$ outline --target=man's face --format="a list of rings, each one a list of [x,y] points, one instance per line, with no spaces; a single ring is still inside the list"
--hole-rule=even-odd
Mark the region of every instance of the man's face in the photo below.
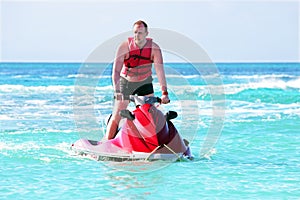
[[[136,44],[140,44],[144,42],[145,39],[148,34],[148,32],[147,32],[145,27],[143,26],[145,25],[136,25],[138,24],[134,25],[133,29],[134,35],[134,39]]]

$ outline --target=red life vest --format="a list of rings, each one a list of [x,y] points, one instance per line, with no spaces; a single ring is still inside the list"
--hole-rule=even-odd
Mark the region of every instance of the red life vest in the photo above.
[[[151,76],[152,72],[152,66],[153,60],[151,60],[152,44],[152,40],[151,38],[147,38],[146,37],[147,41],[145,45],[141,50],[135,43],[134,40],[131,36],[128,40],[129,54],[129,58],[128,58],[124,60],[124,64],[122,68],[121,74],[132,77],[138,77],[138,80],[143,80],[148,77]]]

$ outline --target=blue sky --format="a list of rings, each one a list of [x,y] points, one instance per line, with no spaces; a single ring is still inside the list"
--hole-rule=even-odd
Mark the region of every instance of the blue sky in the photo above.
[[[300,62],[300,2],[295,0],[282,1],[268,0],[263,1],[253,0],[240,0],[174,1],[167,0],[163,1],[120,1],[72,0],[42,0],[38,1],[2,0],[0,5],[1,11],[1,19],[0,40],[1,44],[0,55],[0,61],[18,61],[83,62],[95,48],[104,42],[121,33],[131,30],[133,22],[139,19],[145,20],[150,27],[150,37],[151,35],[151,27],[175,31],[188,37],[203,48],[214,62]],[[176,57],[164,52],[165,62],[181,61]]]

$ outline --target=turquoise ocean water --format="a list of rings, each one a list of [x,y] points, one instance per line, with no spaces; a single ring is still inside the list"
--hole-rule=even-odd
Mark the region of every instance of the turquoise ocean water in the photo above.
[[[160,161],[128,163],[101,162],[77,156],[70,149],[71,144],[81,137],[101,138],[103,127],[102,122],[112,109],[112,89],[110,75],[110,65],[102,64],[93,64],[102,72],[100,77],[92,71],[84,75],[80,70],[83,65],[68,63],[0,63],[0,199],[207,199],[300,199],[300,63],[272,63],[216,64],[219,73],[213,75],[221,80],[225,95],[225,114],[221,133],[210,157],[200,158],[200,151],[214,114],[212,110],[215,90],[209,90],[205,75],[198,72],[192,64],[166,63],[166,71],[171,103],[161,107],[178,111],[179,117],[174,122],[183,136],[190,140],[195,160],[170,163]],[[80,108],[74,106],[74,96],[80,84],[79,80],[84,80],[90,83],[96,80],[96,86],[92,88],[92,102],[84,102],[90,98],[81,101]],[[93,105],[85,111],[92,111],[97,122],[89,123],[88,118],[80,119],[75,109],[79,109],[84,114],[86,105]],[[156,82],[154,86],[159,95],[159,86]],[[85,124],[84,130],[79,128]],[[157,82],[155,75],[153,81]]]

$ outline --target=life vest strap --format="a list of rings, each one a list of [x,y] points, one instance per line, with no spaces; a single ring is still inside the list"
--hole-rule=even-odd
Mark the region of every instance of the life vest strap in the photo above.
[[[150,59],[152,58],[146,57],[139,55],[133,54],[135,55],[130,55],[129,58],[123,60],[126,61],[127,61],[131,58],[137,59],[135,58],[146,60],[150,60],[152,62],[154,61]]]

